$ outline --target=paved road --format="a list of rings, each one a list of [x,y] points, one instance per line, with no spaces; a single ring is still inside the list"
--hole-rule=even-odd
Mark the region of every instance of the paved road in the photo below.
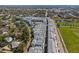
[[[64,50],[61,43],[58,33],[56,27],[56,25],[54,21],[55,20],[49,19],[49,34],[48,38],[49,36],[48,41],[48,52],[50,53],[54,52],[55,53],[64,53]]]

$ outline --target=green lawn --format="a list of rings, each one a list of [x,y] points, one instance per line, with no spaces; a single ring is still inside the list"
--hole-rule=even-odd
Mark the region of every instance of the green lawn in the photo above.
[[[68,52],[79,52],[79,34],[78,36],[79,32],[79,29],[77,29],[66,27],[62,27],[58,29],[60,29],[60,32],[62,36],[66,46],[68,50]]]
[[[75,27],[75,28],[79,27],[79,22],[73,22],[75,23],[71,22],[59,22],[58,25],[59,23],[62,28],[62,26],[67,27]]]
[[[58,17],[53,17],[54,20],[64,20],[62,18]]]

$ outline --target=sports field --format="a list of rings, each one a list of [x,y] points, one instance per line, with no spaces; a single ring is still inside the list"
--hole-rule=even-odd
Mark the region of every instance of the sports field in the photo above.
[[[60,28],[60,32],[63,38],[65,44],[68,50],[68,52],[79,52],[79,29],[77,28],[64,27],[60,27],[59,30]]]

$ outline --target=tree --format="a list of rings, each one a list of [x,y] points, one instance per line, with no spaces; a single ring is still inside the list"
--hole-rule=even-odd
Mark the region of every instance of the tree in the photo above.
[[[0,41],[1,43],[4,39],[4,36],[2,35],[0,35]]]
[[[58,22],[57,25],[58,29],[60,26],[60,24]]]
[[[18,47],[13,49],[13,52],[15,53],[19,52],[17,53],[20,53],[24,52],[24,47],[26,46],[25,43],[21,43]]]
[[[22,41],[23,39],[26,44],[29,39],[29,31],[27,30],[23,30],[22,34],[21,38],[22,36]]]

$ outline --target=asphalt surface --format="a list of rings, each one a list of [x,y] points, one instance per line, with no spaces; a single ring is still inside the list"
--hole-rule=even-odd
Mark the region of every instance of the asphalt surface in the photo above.
[[[32,41],[31,44],[30,48],[29,49],[28,53],[63,53],[64,51],[64,50],[61,43],[58,33],[56,28],[56,24],[55,24],[54,20],[53,20],[48,17],[24,17],[23,19],[28,22],[29,22],[30,26],[31,25],[33,33],[33,37],[34,36]]]

